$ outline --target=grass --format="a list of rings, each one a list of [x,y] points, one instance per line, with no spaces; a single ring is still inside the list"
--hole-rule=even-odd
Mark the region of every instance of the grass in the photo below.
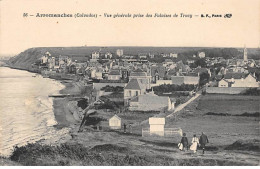
[[[132,153],[127,148],[123,148],[124,154],[117,152],[122,152],[122,149],[115,145],[109,144],[101,146],[95,146],[94,148],[90,149],[80,144],[63,144],[59,146],[54,146],[34,144],[29,144],[29,145],[17,148],[15,150],[10,159],[23,165],[36,166],[34,165],[43,166],[52,166],[75,165],[73,166],[84,165],[91,166],[93,165],[98,166],[102,165],[111,166],[146,166],[150,165],[157,166],[161,165],[164,166],[175,165],[183,166],[181,165],[191,166],[198,165],[196,166],[207,165],[250,165],[250,163],[244,163],[242,162],[217,159],[199,158],[175,158],[164,155],[153,155],[147,154],[147,155]],[[110,150],[114,150],[112,152],[106,150]],[[160,148],[159,151],[163,151]]]
[[[237,95],[204,95],[206,96],[201,96],[196,100],[190,104],[181,111],[177,113],[177,118],[170,118],[166,120],[166,125],[174,125],[182,128],[183,132],[187,133],[188,139],[192,138],[193,134],[200,136],[201,132],[205,132],[208,137],[210,142],[210,146],[220,146],[233,144],[236,140],[253,139],[257,139],[259,136],[259,114],[257,108],[260,97],[252,97]],[[226,110],[231,107],[234,109],[231,111]]]
[[[206,95],[201,98],[199,103],[198,105],[198,109],[205,112],[224,113],[237,114],[241,114],[246,112],[251,113],[259,112],[260,110],[259,104],[260,102],[260,96],[253,96],[233,95],[215,95],[211,94],[213,95]]]

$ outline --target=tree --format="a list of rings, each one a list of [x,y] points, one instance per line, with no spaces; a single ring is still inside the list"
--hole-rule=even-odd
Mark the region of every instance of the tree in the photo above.
[[[206,64],[205,59],[199,59],[194,62],[194,63],[196,67],[201,66],[202,67],[206,67],[207,66],[207,62]]]
[[[202,86],[209,82],[210,75],[208,73],[204,72],[200,74],[199,85],[200,86]]]

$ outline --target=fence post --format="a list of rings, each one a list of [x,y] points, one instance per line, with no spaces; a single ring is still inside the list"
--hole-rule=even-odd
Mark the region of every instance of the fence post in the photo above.
[[[180,135],[183,136],[183,134],[182,129],[178,129],[180,130]]]

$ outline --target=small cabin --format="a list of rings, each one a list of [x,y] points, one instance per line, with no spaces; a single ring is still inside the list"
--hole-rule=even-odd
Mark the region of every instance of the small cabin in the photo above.
[[[149,118],[150,132],[151,135],[156,134],[154,135],[164,136],[164,130],[165,122],[165,118],[161,118],[151,117],[153,118]]]
[[[112,129],[121,129],[121,118],[119,116],[115,115],[109,119],[109,127]]]

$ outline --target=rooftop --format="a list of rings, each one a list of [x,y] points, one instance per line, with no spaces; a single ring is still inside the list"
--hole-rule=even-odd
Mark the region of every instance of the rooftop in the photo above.
[[[124,89],[135,89],[139,90],[144,89],[143,85],[140,83],[138,79],[131,79],[128,83]]]

